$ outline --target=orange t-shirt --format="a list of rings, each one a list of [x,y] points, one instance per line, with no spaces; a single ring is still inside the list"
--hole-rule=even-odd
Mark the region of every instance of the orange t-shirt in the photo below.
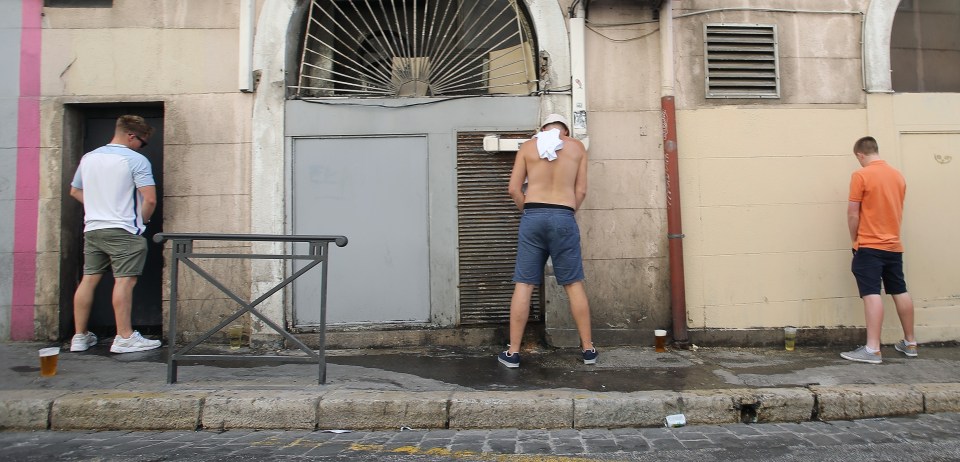
[[[906,184],[902,174],[882,160],[875,160],[852,174],[850,185],[849,201],[861,203],[859,224],[855,248],[864,247],[895,252],[904,252],[900,237],[900,231]]]

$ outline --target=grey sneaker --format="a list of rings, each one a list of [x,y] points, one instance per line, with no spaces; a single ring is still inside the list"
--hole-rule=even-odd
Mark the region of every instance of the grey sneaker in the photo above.
[[[840,356],[845,359],[853,361],[875,364],[880,364],[882,361],[882,357],[880,352],[872,353],[868,353],[865,346],[862,346],[855,350],[841,353]]]
[[[902,339],[895,344],[895,349],[909,357],[918,357],[918,349],[916,344],[907,344],[905,340]]]
[[[134,331],[130,337],[125,339],[119,335],[116,336],[110,350],[113,353],[123,353],[143,351],[154,349],[161,346],[161,342],[158,340],[152,340],[144,338],[138,331]]]
[[[70,351],[75,352],[80,352],[88,350],[91,347],[97,344],[98,340],[97,336],[93,333],[88,331],[84,334],[77,334],[72,337]]]

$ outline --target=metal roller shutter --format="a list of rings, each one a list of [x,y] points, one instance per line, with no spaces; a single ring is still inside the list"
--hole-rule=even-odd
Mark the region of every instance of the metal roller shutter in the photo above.
[[[460,321],[460,325],[497,324],[509,321],[509,307],[514,285],[512,281],[516,252],[517,236],[520,214],[506,190],[515,157],[512,153],[490,153],[483,150],[483,137],[490,132],[479,133],[458,133],[457,149]],[[534,293],[531,302],[530,321],[542,320],[542,284]],[[530,139],[530,132],[520,133],[498,133],[503,138]]]

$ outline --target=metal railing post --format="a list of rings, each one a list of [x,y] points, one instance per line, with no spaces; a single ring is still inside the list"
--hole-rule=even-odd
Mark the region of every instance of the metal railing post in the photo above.
[[[348,239],[344,236],[298,235],[289,236],[269,235],[216,234],[159,233],[154,236],[154,242],[172,241],[170,279],[170,315],[168,336],[169,342],[168,371],[167,382],[176,383],[178,362],[182,360],[199,361],[252,360],[279,362],[317,362],[319,369],[318,383],[324,384],[326,377],[325,344],[327,278],[329,258],[329,243],[333,242],[339,247],[347,246]],[[321,292],[320,297],[321,323],[319,351],[315,352],[285,329],[258,311],[256,306],[313,268],[321,265]],[[189,268],[230,298],[238,303],[239,309],[181,349],[177,349],[177,314],[179,265],[181,261]],[[190,258],[223,259],[229,258],[242,259],[267,259],[310,260],[308,264],[282,280],[255,300],[250,303],[242,299],[196,263]],[[188,353],[196,347],[245,313],[257,318],[305,353],[307,357],[224,354],[205,355]],[[291,250],[290,254],[263,254],[207,253],[194,253],[194,242],[198,240],[222,241],[301,242],[308,243],[309,252],[304,256]]]

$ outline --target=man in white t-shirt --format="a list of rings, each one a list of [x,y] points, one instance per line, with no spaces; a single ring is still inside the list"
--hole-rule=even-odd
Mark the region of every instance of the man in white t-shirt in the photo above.
[[[142,236],[157,204],[155,183],[148,159],[135,151],[145,148],[153,130],[141,116],[125,115],[117,119],[114,136],[110,143],[84,155],[71,184],[70,195],[84,205],[84,266],[83,275],[74,297],[75,334],[71,343],[71,351],[84,351],[97,343],[97,336],[87,330],[95,289],[108,267],[112,269],[115,281],[112,297],[117,333],[110,350],[116,354],[154,349],[161,345],[160,341],[147,339],[133,329],[131,320],[133,289],[145,265],[147,250],[147,240]]]

